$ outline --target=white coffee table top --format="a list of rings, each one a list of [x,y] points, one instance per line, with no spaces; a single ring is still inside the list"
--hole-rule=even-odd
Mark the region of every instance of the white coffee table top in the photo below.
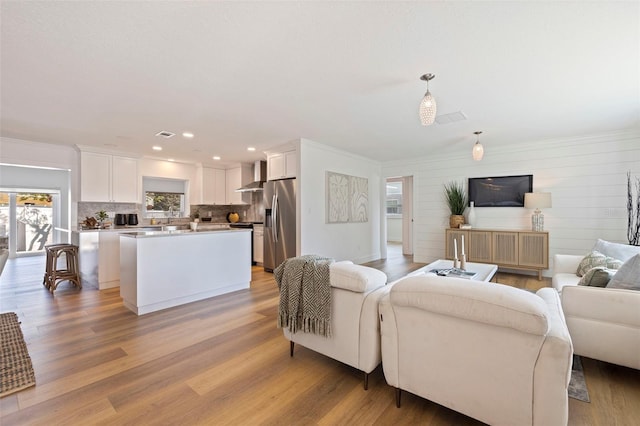
[[[491,281],[497,272],[498,266],[493,264],[475,263],[467,262],[465,270],[478,273],[471,279],[478,281]],[[425,273],[429,274],[432,269],[448,269],[453,268],[453,260],[444,260],[440,259],[429,264],[407,275],[408,277]]]

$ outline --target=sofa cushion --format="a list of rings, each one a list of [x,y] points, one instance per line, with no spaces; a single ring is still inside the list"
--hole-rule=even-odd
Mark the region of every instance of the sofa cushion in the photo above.
[[[339,288],[356,292],[366,292],[379,287],[385,285],[387,278],[386,274],[379,270],[365,266],[348,263],[333,263],[330,267],[330,279],[332,287]]]
[[[576,274],[580,277],[584,276],[589,270],[595,267],[603,266],[609,269],[617,269],[621,266],[622,262],[612,257],[606,255],[595,250],[585,256],[580,263],[577,269]]]
[[[617,271],[612,269],[608,269],[603,266],[599,266],[591,269],[585,273],[578,283],[578,285],[590,286],[599,287],[606,287],[609,282],[614,275]]]
[[[607,286],[607,288],[615,288],[635,290],[640,290],[640,254],[637,254],[629,259],[620,267]]]
[[[634,246],[626,244],[616,243],[611,242],[600,239],[598,239],[596,243],[592,249],[615,259],[619,259],[624,262],[635,255],[640,253],[640,246]]]

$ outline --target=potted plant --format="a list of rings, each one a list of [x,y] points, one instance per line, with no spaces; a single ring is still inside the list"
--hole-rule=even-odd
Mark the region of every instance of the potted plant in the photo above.
[[[97,212],[96,211],[96,215],[101,227],[104,225],[104,221],[109,218],[108,214],[104,211],[106,210],[101,210]]]
[[[467,196],[463,184],[453,181],[446,184],[444,184],[445,194],[445,198],[451,214],[450,219],[450,228],[459,228],[460,225],[466,223],[463,215],[467,204]]]

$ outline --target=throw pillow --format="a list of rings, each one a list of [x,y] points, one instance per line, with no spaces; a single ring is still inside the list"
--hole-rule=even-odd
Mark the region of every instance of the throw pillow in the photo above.
[[[606,287],[610,280],[614,275],[617,271],[612,269],[608,269],[602,266],[591,268],[578,282],[578,285],[600,287]]]
[[[622,264],[622,262],[597,251],[594,250],[583,258],[578,267],[576,273],[580,277],[581,277],[593,268],[602,266],[608,269],[618,269]]]
[[[636,290],[640,290],[640,254],[637,254],[626,261],[617,271],[607,286],[607,288],[615,288]]]
[[[597,251],[607,256],[619,259],[623,262],[627,260],[637,254],[640,254],[640,246],[634,246],[627,244],[615,243],[607,241],[600,239],[598,239],[592,250]]]

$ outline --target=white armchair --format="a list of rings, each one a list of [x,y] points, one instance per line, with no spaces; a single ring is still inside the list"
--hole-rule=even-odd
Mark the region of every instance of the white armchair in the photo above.
[[[378,305],[381,297],[389,291],[386,285],[387,277],[382,271],[348,262],[338,262],[330,265],[331,297],[331,311],[332,333],[331,337],[324,337],[316,334],[300,332],[292,334],[287,328],[283,328],[284,335],[290,342],[290,354],[293,358],[295,342],[299,344],[364,372],[364,389],[368,389],[368,375],[381,363]]]
[[[425,275],[403,279],[395,284],[380,304],[383,369],[388,384],[396,388],[396,403],[399,408],[402,389],[487,423],[498,425],[564,425],[568,419],[568,389],[572,360],[572,347],[557,293],[551,288],[540,289],[536,294],[504,285]]]

